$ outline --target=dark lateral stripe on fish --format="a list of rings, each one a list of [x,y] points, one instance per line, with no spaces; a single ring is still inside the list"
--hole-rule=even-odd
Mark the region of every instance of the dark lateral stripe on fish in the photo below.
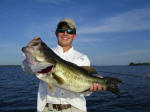
[[[103,86],[106,86],[107,90],[117,95],[119,95],[120,94],[119,87],[118,87],[121,82],[121,80],[117,78],[113,77],[110,77],[98,78],[97,77],[90,75],[94,73],[94,74],[97,73],[96,70],[90,67],[83,67],[77,66],[77,65],[70,62],[64,60],[60,57],[39,38],[35,37],[32,41],[31,40],[27,46],[22,48],[22,50],[26,56],[26,58],[28,62],[31,67],[35,63],[37,68],[48,66],[46,65],[48,64],[52,65],[47,67],[47,68],[40,69],[38,73],[35,73],[37,77],[47,83],[48,83],[50,90],[54,91],[53,90],[53,86],[58,86],[56,87],[62,88],[69,91],[80,93],[85,91],[89,89],[94,82],[95,84],[95,82]],[[41,76],[41,75],[45,75],[46,76]],[[38,61],[38,64],[36,64],[37,63]]]
[[[53,67],[54,66],[50,66],[38,72],[39,73],[47,73],[51,71]]]

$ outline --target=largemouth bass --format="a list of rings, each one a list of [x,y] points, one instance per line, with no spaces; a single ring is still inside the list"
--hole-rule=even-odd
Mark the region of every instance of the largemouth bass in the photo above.
[[[109,92],[110,91],[118,96],[120,93],[118,86],[121,82],[118,78],[110,77],[99,78],[91,75],[97,73],[96,69],[90,67],[84,66],[85,67],[77,66],[77,65],[70,62],[66,61],[61,58],[50,49],[40,38],[36,37],[31,41],[29,42],[27,46],[22,48],[22,50],[26,57],[28,64],[33,72],[39,79],[44,81],[44,82],[48,83],[50,90],[53,91],[53,86],[58,86],[56,87],[62,88],[69,91],[81,93],[82,92],[88,91],[92,84],[94,83],[98,83],[102,86],[105,86]]]

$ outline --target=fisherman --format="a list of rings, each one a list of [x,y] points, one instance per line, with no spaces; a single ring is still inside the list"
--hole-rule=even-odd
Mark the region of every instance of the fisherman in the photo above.
[[[38,92],[37,105],[37,111],[40,112],[82,112],[86,112],[87,110],[86,105],[86,101],[84,97],[84,96],[88,96],[94,91],[101,91],[106,90],[106,87],[102,87],[102,86],[96,83],[95,83],[90,87],[89,91],[91,91],[92,92],[76,93],[72,92],[56,87],[54,93],[52,93],[49,91],[47,83],[40,81]],[[57,25],[56,32],[55,32],[57,39],[58,44],[57,47],[52,49],[55,53],[63,59],[67,61],[71,62],[79,66],[90,66],[90,62],[87,56],[86,55],[75,50],[72,45],[73,40],[76,38],[76,25],[74,21],[72,19],[68,18],[63,18]],[[27,63],[26,60],[24,60],[22,66],[24,71],[27,72],[32,72]],[[103,77],[99,75],[98,77],[101,78]]]

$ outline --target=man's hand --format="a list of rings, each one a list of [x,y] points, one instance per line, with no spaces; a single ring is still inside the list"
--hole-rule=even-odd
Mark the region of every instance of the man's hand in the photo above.
[[[93,83],[90,88],[90,90],[91,92],[96,91],[102,91],[106,90],[106,87],[101,85],[97,83]],[[99,78],[104,78],[100,75],[96,76]]]

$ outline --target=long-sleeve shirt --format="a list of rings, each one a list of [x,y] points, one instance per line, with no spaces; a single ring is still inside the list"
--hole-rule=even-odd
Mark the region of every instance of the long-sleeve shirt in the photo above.
[[[53,92],[52,94],[48,87],[47,83],[40,81],[38,92],[37,105],[37,110],[38,112],[42,112],[46,104],[46,103],[57,104],[70,104],[75,107],[81,110],[86,112],[87,111],[86,106],[86,101],[84,97],[90,95],[90,92],[84,93],[78,93],[72,92],[59,88],[55,86],[54,90],[54,94]],[[68,50],[69,51],[63,52],[63,51],[62,47],[58,45],[57,47],[52,49],[55,53],[63,59],[67,61],[71,62],[79,66],[90,66],[90,62],[87,56],[75,50],[74,49],[73,47]],[[23,69],[27,71],[28,73],[28,69],[30,72],[31,70],[26,67],[26,65],[23,61]]]

